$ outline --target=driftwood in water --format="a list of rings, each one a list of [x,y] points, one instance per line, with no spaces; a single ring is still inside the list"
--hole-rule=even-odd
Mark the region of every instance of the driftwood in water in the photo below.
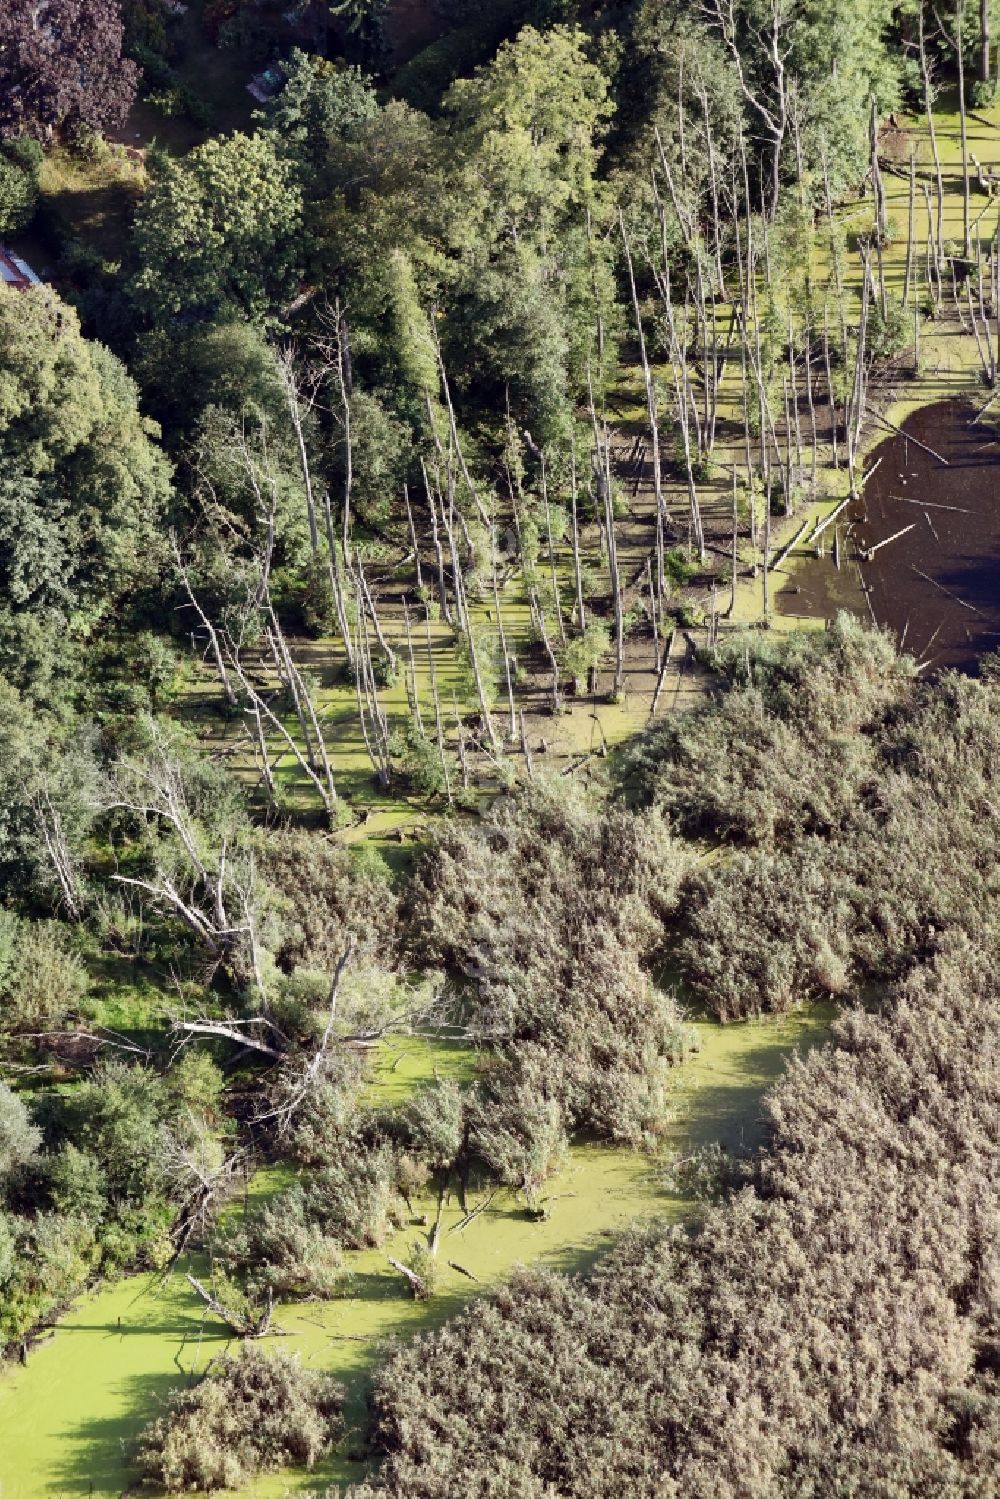
[[[906,432],[879,414],[874,413],[875,419],[895,434],[902,436],[916,445],[944,466],[950,466],[949,461],[933,449],[918,439],[911,433]]]
[[[489,1208],[496,1194],[496,1187],[474,1208],[469,1212],[457,1223],[448,1230],[449,1235],[455,1233],[461,1232],[479,1216]]]
[[[793,549],[802,539],[809,526],[810,522],[808,517],[797,532],[777,556],[770,566],[770,571],[777,571],[782,563]]]
[[[230,1328],[236,1336],[243,1338],[258,1338],[266,1335],[271,1328],[271,1321],[273,1310],[273,1290],[268,1290],[267,1305],[256,1318],[249,1313],[240,1315],[229,1309],[193,1275],[188,1271],[186,1279],[207,1307],[212,1312]]]
[[[650,712],[650,718],[655,716],[663,687],[667,670],[669,665],[676,632],[671,631],[664,649],[658,678],[655,689]]]
[[[851,502],[853,495],[848,495],[828,516],[817,525],[810,538],[810,544],[814,543],[821,534],[832,522],[836,520]]]
[[[957,595],[946,588],[913,564],[910,566],[915,573],[961,606],[983,617],[983,613],[974,605],[963,600]]]
[[[426,1300],[429,1295],[429,1288],[426,1281],[409,1267],[392,1257],[387,1255],[387,1259],[390,1266],[403,1276],[409,1286],[415,1300]]]
[[[893,541],[903,536],[913,529],[916,523],[911,523],[888,537],[872,546],[864,553],[866,560],[870,561],[876,552]]]
[[[889,498],[900,502],[914,504],[924,509],[931,508],[962,513],[970,513],[966,507],[959,507],[941,504],[893,494],[889,494]]]

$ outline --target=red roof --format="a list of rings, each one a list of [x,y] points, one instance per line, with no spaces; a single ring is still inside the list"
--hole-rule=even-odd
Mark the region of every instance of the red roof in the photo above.
[[[0,281],[14,289],[23,290],[32,285],[40,284],[40,279],[23,259],[15,254],[5,246],[0,245]]]

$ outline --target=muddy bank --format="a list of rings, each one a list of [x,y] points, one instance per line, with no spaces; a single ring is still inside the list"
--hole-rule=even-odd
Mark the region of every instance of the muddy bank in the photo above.
[[[947,667],[975,673],[980,655],[1000,647],[1000,436],[970,403],[945,400],[911,414],[900,433],[887,437],[870,456],[869,468],[875,467],[860,499],[848,506],[836,523],[827,527],[788,581],[776,592],[776,606],[782,614],[830,618],[843,608],[875,620],[892,631],[901,645],[935,672]]]

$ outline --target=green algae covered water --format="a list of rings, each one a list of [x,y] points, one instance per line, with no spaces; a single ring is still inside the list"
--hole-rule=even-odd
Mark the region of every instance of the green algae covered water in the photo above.
[[[574,1145],[566,1166],[547,1191],[552,1213],[541,1223],[528,1220],[519,1201],[503,1195],[462,1232],[449,1233],[462,1216],[456,1203],[446,1209],[443,1220],[440,1293],[429,1303],[413,1303],[382,1250],[349,1254],[351,1279],[343,1295],[328,1303],[302,1303],[277,1310],[281,1348],[294,1350],[307,1363],[334,1372],[348,1386],[347,1434],[334,1455],[310,1473],[284,1471],[257,1482],[248,1493],[266,1499],[359,1478],[365,1472],[361,1454],[368,1376],[391,1336],[407,1337],[436,1325],[521,1264],[567,1270],[585,1268],[628,1223],[654,1215],[680,1215],[685,1205],[663,1192],[661,1163],[650,1157],[598,1145]],[[231,1341],[225,1329],[203,1312],[180,1267],[167,1282],[135,1276],[85,1296],[33,1354],[26,1368],[12,1367],[0,1376],[0,1499],[52,1499],[59,1495],[117,1496],[136,1482],[129,1458],[132,1442],[170,1389],[192,1378]],[[669,1146],[679,1151],[715,1140],[734,1150],[759,1140],[761,1093],[781,1074],[787,1057],[824,1039],[833,1011],[821,1006],[784,1019],[728,1027],[697,1022],[701,1050],[675,1072],[675,1115]],[[377,1085],[399,1098],[434,1066],[460,1072],[469,1065],[468,1055],[406,1040],[379,1063]],[[388,1249],[401,1258],[419,1229],[403,1229]],[[454,1260],[477,1277],[477,1284],[448,1266]],[[267,1177],[254,1190],[268,1190]]]

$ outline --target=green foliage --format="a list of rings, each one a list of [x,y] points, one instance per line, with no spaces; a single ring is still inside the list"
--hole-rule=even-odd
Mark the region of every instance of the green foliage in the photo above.
[[[250,137],[236,132],[228,137],[209,140],[178,162],[170,162],[153,183],[136,216],[134,236],[139,268],[132,286],[138,307],[154,321],[163,322],[179,315],[262,317],[293,294],[302,265],[301,227],[302,197],[290,166],[265,133]]]
[[[898,976],[916,954],[931,954],[943,930],[989,930],[996,887],[986,827],[964,810],[985,794],[997,748],[996,688],[949,676],[931,690],[915,681],[911,663],[897,657],[888,638],[843,618],[825,633],[777,641],[731,638],[721,645],[717,664],[730,689],[715,706],[654,731],[628,755],[623,778],[634,794],[651,800],[686,833],[744,845],[744,850],[692,872],[686,882],[678,959],[694,992],[724,1019],[793,1007],[811,996],[848,994],[864,983]]]
[[[362,1152],[349,1142],[342,1146],[337,1156],[317,1172],[308,1190],[310,1212],[328,1235],[336,1238],[348,1248],[379,1247],[405,1220],[405,1205],[397,1190],[394,1152],[387,1144],[375,1144]]]
[[[360,864],[348,849],[317,834],[292,829],[269,831],[259,852],[261,872],[277,894],[281,932],[276,954],[282,966],[332,970],[351,937],[360,951],[378,952],[388,964],[396,938],[396,902],[387,866],[377,857]]]
[[[140,415],[137,388],[120,363],[105,348],[82,339],[76,314],[45,287],[21,293],[0,287],[0,450],[4,469],[0,490],[0,652],[12,678],[42,679],[58,665],[53,658],[62,650],[67,626],[81,636],[122,593],[149,578],[163,547],[155,528],[168,494],[169,469],[153,440],[157,430]],[[31,631],[38,631],[40,660],[32,662]]]
[[[474,150],[477,169],[489,184],[491,208],[502,216],[491,228],[497,236],[505,224],[515,225],[519,233],[545,233],[569,209],[587,204],[593,196],[601,127],[611,113],[606,82],[599,69],[587,60],[583,32],[558,26],[543,34],[525,26],[515,41],[502,45],[492,63],[473,78],[456,81],[448,96],[447,106],[466,133],[467,149]]]
[[[33,218],[37,201],[37,179],[34,173],[19,162],[9,153],[0,153],[0,234],[10,234],[24,228]]]
[[[19,1031],[42,1029],[75,1011],[88,986],[88,976],[85,968],[71,948],[66,929],[55,922],[28,921],[0,909],[0,1036],[15,1034]]]
[[[449,770],[449,763],[443,758],[436,740],[431,737],[427,731],[421,732],[414,719],[409,719],[402,730],[397,730],[391,743],[392,752],[413,789],[420,796],[431,797],[443,794],[455,769]]]
[[[304,1368],[294,1356],[245,1344],[236,1355],[221,1355],[196,1386],[171,1392],[165,1413],[145,1428],[138,1442],[137,1463],[143,1478],[172,1492],[239,1487],[257,1475],[292,1463],[311,1468],[330,1446],[339,1431],[343,1391],[328,1375]]]
[[[325,1232],[315,1219],[305,1190],[297,1185],[282,1192],[223,1229],[213,1242],[213,1263],[220,1265],[228,1275],[237,1275],[256,1301],[269,1292],[279,1298],[312,1297],[328,1298],[334,1295],[344,1276],[342,1246],[337,1238]]]
[[[283,65],[285,85],[266,110],[267,129],[278,151],[292,158],[307,195],[319,196],[330,172],[332,161],[342,140],[359,125],[373,118],[379,106],[370,82],[357,68],[348,67],[293,49],[291,56]]]
[[[16,1169],[31,1161],[36,1154],[41,1141],[41,1134],[31,1122],[28,1110],[23,1101],[5,1083],[0,1083],[0,1195],[3,1190],[7,1179]]]
[[[465,1093],[453,1079],[437,1079],[433,1085],[418,1092],[408,1101],[402,1112],[402,1123],[411,1147],[427,1164],[431,1170],[443,1171],[451,1168],[466,1148],[468,1134],[467,1101]]]

